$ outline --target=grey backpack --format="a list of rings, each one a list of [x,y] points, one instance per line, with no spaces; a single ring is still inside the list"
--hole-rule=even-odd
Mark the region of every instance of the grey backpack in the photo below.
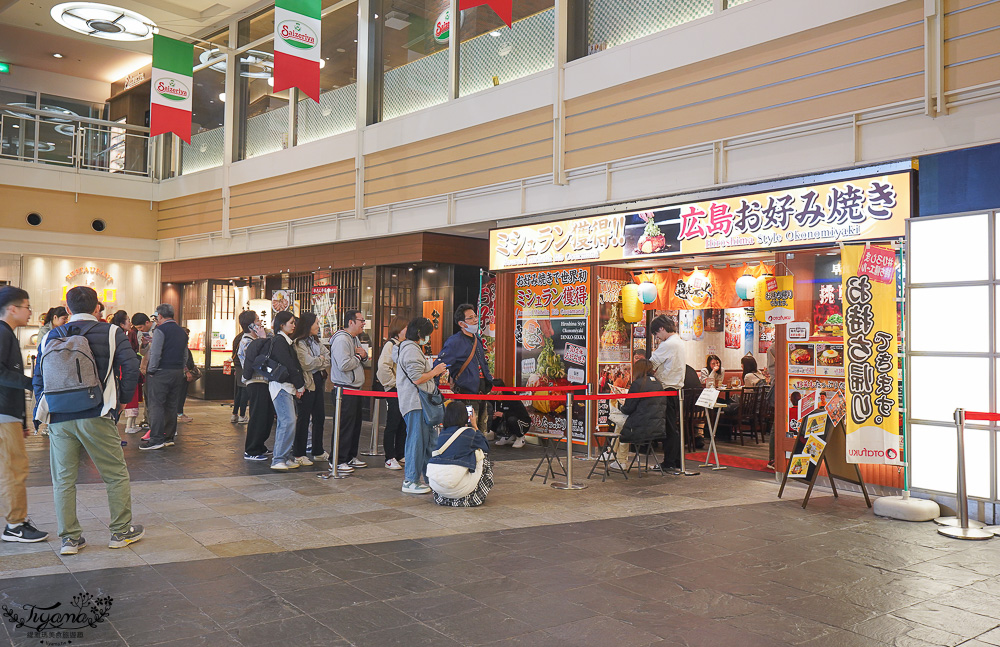
[[[59,329],[52,330],[42,342],[38,364],[43,373],[43,396],[48,413],[77,413],[90,410],[104,403],[105,386],[110,377],[112,362],[109,357],[107,374],[101,379],[93,353],[85,334],[102,322],[95,322],[79,327],[72,324],[62,327],[63,334],[58,334]],[[115,331],[113,326],[109,326],[111,354],[113,358],[115,343]]]

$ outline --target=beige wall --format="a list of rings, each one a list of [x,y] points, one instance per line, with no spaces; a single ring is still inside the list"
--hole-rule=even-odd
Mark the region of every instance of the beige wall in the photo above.
[[[106,222],[105,236],[150,239],[157,239],[157,205],[148,201],[28,188],[0,184],[0,227],[71,234],[96,234],[90,223],[98,218]],[[42,224],[35,228],[27,223],[26,216],[34,211],[43,217]]]

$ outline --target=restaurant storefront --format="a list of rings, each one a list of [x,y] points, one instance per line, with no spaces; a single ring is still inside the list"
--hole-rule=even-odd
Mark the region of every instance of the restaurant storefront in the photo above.
[[[905,236],[915,174],[910,161],[781,180],[663,202],[649,201],[617,214],[593,210],[543,222],[505,226],[490,232],[490,269],[498,273],[497,362],[499,374],[520,386],[587,384],[590,392],[616,393],[628,390],[634,356],[656,349],[648,324],[660,314],[676,320],[686,363],[698,371],[710,355],[720,358],[726,386],[741,381],[741,361],[748,355],[763,369],[772,344],[776,355],[774,419],[777,469],[783,470],[797,446],[798,421],[825,411],[832,425],[845,430],[850,462],[860,463],[865,482],[894,488],[903,487],[903,412],[899,360],[903,355]],[[607,421],[608,406],[601,402],[592,407],[576,406],[573,415],[573,439],[582,444]],[[548,408],[529,408],[537,428],[565,434],[565,407]]]
[[[463,301],[475,303],[480,289],[480,270],[487,262],[487,244],[485,240],[426,233],[395,237],[164,263],[161,272],[163,302],[174,304],[179,324],[190,328],[189,348],[204,376],[190,385],[191,396],[207,399],[230,399],[233,393],[231,358],[233,340],[239,331],[238,315],[245,310],[256,310],[267,327],[276,312],[287,309],[297,315],[307,311],[317,314],[324,341],[333,336],[348,309],[358,309],[365,315],[366,327],[361,339],[375,358],[384,341],[392,318],[398,316],[407,320],[424,315],[438,323],[432,341],[435,354],[440,348],[441,340],[452,333],[451,311]],[[373,369],[370,360],[366,366],[366,384],[370,385]]]

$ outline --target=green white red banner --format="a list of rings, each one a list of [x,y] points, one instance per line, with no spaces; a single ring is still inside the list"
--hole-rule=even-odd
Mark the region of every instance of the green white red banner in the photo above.
[[[153,35],[153,55],[150,100],[151,105],[150,120],[150,136],[167,133],[174,133],[190,145],[191,137],[193,74],[193,44],[183,42],[159,35]]]
[[[321,19],[321,0],[277,0],[275,4],[274,75],[274,92],[296,87],[313,99],[318,102],[320,93]]]

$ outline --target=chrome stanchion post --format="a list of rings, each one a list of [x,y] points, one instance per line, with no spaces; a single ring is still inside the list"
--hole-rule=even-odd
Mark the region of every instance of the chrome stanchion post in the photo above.
[[[966,482],[965,448],[964,437],[965,415],[964,409],[958,408],[954,413],[957,435],[957,471],[958,475],[957,492],[958,517],[939,517],[934,521],[943,527],[938,528],[939,534],[959,539],[970,540],[979,540],[990,539],[995,535],[992,531],[985,529],[985,525],[977,521],[970,521],[968,517],[968,502]]]
[[[372,418],[370,443],[367,451],[360,453],[366,456],[372,456],[381,455],[378,451],[377,445],[382,399],[378,397],[373,397]]]
[[[573,396],[571,391],[568,391],[566,397],[566,419],[567,425],[566,438],[567,450],[566,473],[566,483],[555,482],[550,486],[556,489],[567,490],[578,490],[585,489],[587,485],[577,484],[573,482],[572,472],[573,450],[572,445],[573,439],[572,428],[573,406]]]
[[[576,460],[587,461],[591,461],[595,460],[592,454],[592,449],[591,445],[593,440],[592,431],[589,425],[591,410],[591,405],[589,400],[586,405],[585,414],[585,421],[584,425],[585,431],[585,441],[587,448],[587,454],[575,457]],[[588,385],[587,389],[585,389],[585,393],[593,388],[596,394],[596,386],[592,385]]]
[[[700,475],[700,472],[694,471],[689,471],[686,469],[685,450],[685,433],[684,390],[684,386],[677,389],[679,404],[679,421],[680,437],[679,441],[680,445],[680,461],[681,459],[680,475],[685,476],[695,476]]]
[[[333,446],[331,449],[331,458],[330,462],[331,468],[329,472],[318,475],[321,479],[342,479],[347,477],[347,474],[339,474],[337,468],[338,460],[342,406],[343,386],[336,386],[336,395],[333,442]]]

